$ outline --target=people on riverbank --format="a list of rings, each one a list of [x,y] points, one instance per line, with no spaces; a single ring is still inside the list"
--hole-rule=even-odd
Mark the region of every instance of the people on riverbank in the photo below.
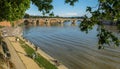
[[[35,50],[36,52],[39,48],[40,47],[35,46]]]
[[[34,52],[32,55],[32,59],[35,59],[36,58],[36,54]]]

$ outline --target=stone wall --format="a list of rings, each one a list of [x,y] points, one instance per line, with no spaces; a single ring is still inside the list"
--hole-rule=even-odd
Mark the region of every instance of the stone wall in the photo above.
[[[1,23],[0,21],[0,26],[4,26],[11,27],[12,26],[10,22],[8,21],[2,21]],[[14,24],[14,26],[16,26],[21,23],[23,23],[23,20],[21,19],[13,22]]]
[[[1,23],[0,21],[0,26],[6,26],[11,27],[11,26],[10,22],[6,21],[2,21]]]

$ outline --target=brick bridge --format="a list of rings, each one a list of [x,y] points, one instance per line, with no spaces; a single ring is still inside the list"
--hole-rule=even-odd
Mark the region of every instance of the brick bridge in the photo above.
[[[24,23],[27,24],[40,25],[46,24],[48,26],[55,23],[58,23],[62,25],[65,21],[70,21],[72,25],[73,24],[76,24],[77,21],[82,21],[84,19],[78,18],[30,18],[28,19],[23,19]]]

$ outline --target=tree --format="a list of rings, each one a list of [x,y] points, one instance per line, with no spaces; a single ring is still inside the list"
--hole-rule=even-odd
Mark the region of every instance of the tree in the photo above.
[[[119,46],[120,44],[120,43],[119,39],[112,34],[113,33],[107,30],[106,31],[102,22],[105,20],[111,20],[112,23],[116,23],[117,21],[118,27],[119,29],[120,27],[119,19],[120,15],[120,8],[119,10],[120,4],[120,0],[98,0],[98,4],[95,11],[94,9],[93,11],[92,7],[87,7],[86,11],[93,16],[89,17],[86,14],[83,18],[85,19],[81,22],[80,27],[80,29],[87,32],[93,28],[93,26],[98,25],[98,29],[97,29],[99,33],[98,34],[97,36],[99,40],[98,42],[99,46],[98,48],[100,49],[105,46],[103,45],[106,44],[110,45],[112,43],[116,45],[114,46]],[[30,6],[30,2],[31,2],[37,6],[39,10],[40,11],[45,15],[46,13],[50,13],[50,12],[53,8],[52,4],[51,4],[53,0],[15,0],[17,1],[13,0],[0,0],[0,21],[6,20],[11,21],[12,21],[22,18],[24,16],[25,12]],[[69,4],[73,6],[74,6],[75,2],[79,1],[77,0],[65,0],[65,3]]]
[[[25,12],[24,18],[30,18],[30,15],[26,13]]]
[[[52,13],[49,14],[50,17],[53,17],[54,15],[53,11]]]
[[[120,45],[120,41],[117,37],[113,35],[113,33],[105,29],[104,24],[103,26],[103,21],[107,21],[110,20],[113,25],[114,23],[118,22],[118,27],[119,25],[118,29],[120,26],[120,21],[119,23],[120,15],[120,10],[119,8],[120,4],[120,0],[98,0],[99,3],[98,4],[96,8],[97,8],[96,10],[92,10],[92,7],[87,7],[86,11],[92,15],[90,18],[86,15],[85,14],[83,22],[80,24],[80,28],[82,31],[86,31],[87,32],[92,29],[94,25],[98,25],[97,31],[99,32],[97,35],[97,36],[99,40],[98,42],[99,46],[98,48],[100,49],[105,47],[103,46],[106,45],[106,44],[110,46],[110,44],[115,44],[113,45],[118,46]]]
[[[7,20],[8,21],[12,21],[22,18],[26,10],[29,8],[30,4],[30,0],[15,0],[17,1],[13,0],[0,0],[0,21]]]
[[[37,6],[40,11],[47,13],[49,13],[49,12],[53,7],[51,4],[52,0],[15,0],[17,1],[13,0],[0,0],[0,21],[7,20],[8,21],[12,21],[17,20],[23,18],[24,15],[26,10],[30,7],[30,1]]]

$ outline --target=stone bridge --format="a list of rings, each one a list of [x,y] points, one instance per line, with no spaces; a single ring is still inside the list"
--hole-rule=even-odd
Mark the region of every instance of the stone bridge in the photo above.
[[[78,18],[31,18],[27,19],[23,19],[24,23],[27,24],[40,25],[41,25],[45,24],[49,26],[50,25],[56,23],[62,24],[66,21],[70,21],[72,25],[73,24],[76,24],[77,21],[82,21],[84,19]]]

